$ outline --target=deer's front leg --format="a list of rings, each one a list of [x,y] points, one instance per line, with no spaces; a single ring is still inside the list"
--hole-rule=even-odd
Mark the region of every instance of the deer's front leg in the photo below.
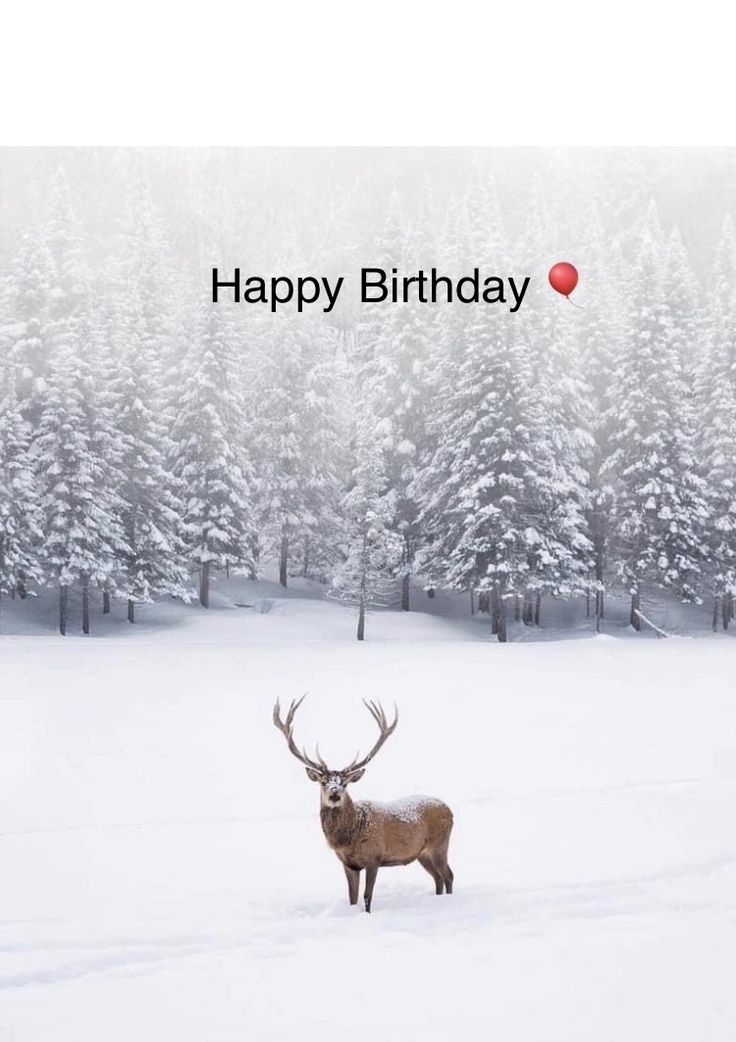
[[[358,899],[360,875],[360,871],[344,864],[344,869],[348,884],[349,892],[349,901],[351,906],[357,904]]]
[[[370,912],[374,886],[377,878],[378,866],[374,864],[366,866],[366,877],[364,898],[365,902],[365,908],[366,912]]]

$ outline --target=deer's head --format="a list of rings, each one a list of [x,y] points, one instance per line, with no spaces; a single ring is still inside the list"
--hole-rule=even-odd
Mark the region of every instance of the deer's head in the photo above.
[[[289,750],[305,767],[308,778],[321,786],[321,806],[330,809],[339,809],[345,801],[347,794],[347,786],[357,781],[363,776],[365,768],[397,726],[399,711],[395,710],[394,721],[390,724],[380,703],[364,700],[364,703],[379,727],[379,736],[370,752],[361,759],[358,753],[350,764],[341,770],[331,770],[322,758],[317,747],[315,759],[310,758],[304,749],[298,749],[293,736],[293,722],[294,716],[305,696],[297,700],[293,700],[284,719],[281,718],[280,702],[276,701],[273,711],[273,723],[285,736]]]

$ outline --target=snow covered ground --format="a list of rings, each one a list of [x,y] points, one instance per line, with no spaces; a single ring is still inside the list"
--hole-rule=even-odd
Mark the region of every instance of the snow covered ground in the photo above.
[[[491,644],[483,620],[387,612],[369,617],[368,642],[355,643],[353,612],[332,603],[241,582],[227,586],[211,613],[172,604],[141,611],[139,627],[110,621],[92,638],[54,636],[41,611],[37,626],[25,608],[12,605],[2,624],[16,633],[0,640],[0,1037],[16,1042],[130,1042],[348,1037],[353,1040],[499,1039],[505,1042],[730,1042],[736,1035],[736,702],[733,685],[736,646],[729,636],[708,639],[595,636],[581,619],[576,640]],[[399,703],[400,725],[353,793],[383,799],[424,792],[444,798],[456,812],[450,853],[457,893],[436,898],[429,876],[417,865],[379,871],[372,915],[348,906],[344,873],[320,834],[317,793],[269,720],[273,700],[310,692],[297,718],[297,737],[337,763],[372,741],[373,725],[359,697]]]

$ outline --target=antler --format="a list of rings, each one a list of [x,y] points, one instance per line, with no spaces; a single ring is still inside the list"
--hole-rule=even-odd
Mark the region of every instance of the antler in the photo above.
[[[398,722],[398,709],[394,705],[395,715],[393,722],[389,725],[385,712],[380,703],[363,699],[364,704],[371,714],[378,725],[380,733],[376,742],[368,754],[362,760],[355,759],[342,773],[346,774],[364,768],[376,754],[395,729]]]
[[[306,696],[305,693],[300,699],[292,701],[284,720],[281,719],[280,700],[276,700],[273,710],[273,723],[285,736],[290,752],[305,765],[321,773],[328,772],[329,769],[320,756],[318,746],[316,750],[317,760],[313,760],[307,755],[305,750],[297,747],[293,737],[293,718],[297,710]]]

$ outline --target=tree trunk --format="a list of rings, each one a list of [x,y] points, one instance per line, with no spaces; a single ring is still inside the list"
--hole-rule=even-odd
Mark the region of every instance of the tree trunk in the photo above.
[[[282,535],[280,549],[279,572],[279,582],[285,589],[288,584],[288,565],[289,543],[288,536],[285,530],[282,530]]]
[[[88,577],[82,576],[82,632],[87,636],[90,631],[90,617],[89,594],[89,582]]]
[[[522,613],[522,620],[525,625],[531,625],[533,622],[533,604],[531,591],[525,590]]]
[[[491,631],[492,635],[497,635],[499,631],[499,597],[497,588],[495,585],[491,592],[487,609],[490,613],[491,621]]]
[[[728,600],[728,595],[722,597],[722,626],[724,631],[728,629],[730,617],[730,612]]]
[[[133,599],[129,597],[127,604],[127,618],[130,624],[135,623],[135,603]]]
[[[541,603],[542,597],[540,592],[537,592],[536,594],[534,610],[534,623],[537,627],[540,625]]]
[[[110,595],[109,590],[105,589],[103,592],[103,604],[102,608],[103,614],[109,614],[111,610]]]
[[[514,598],[514,617],[515,621],[520,621],[521,615],[521,605],[520,598],[517,593]]]
[[[590,592],[589,586],[586,590],[585,601],[586,599],[586,618],[590,617],[590,609],[591,605]]]
[[[309,535],[305,535],[304,542],[302,576],[307,579],[308,575],[310,562],[310,539]]]
[[[637,589],[631,596],[630,624],[636,631],[640,631],[641,627],[641,620],[638,614],[640,607],[640,593]]]
[[[472,617],[475,613],[475,602],[474,589],[471,587],[469,591],[470,597],[470,613]]]
[[[357,641],[364,641],[365,631],[365,617],[366,613],[364,596],[361,594],[359,605],[359,610],[357,630]]]
[[[498,623],[497,638],[499,642],[507,642],[507,600],[499,595],[498,598],[498,611],[497,609]]]
[[[604,574],[605,544],[601,543],[598,547],[595,558],[595,574],[597,586],[596,595],[596,617],[598,621],[604,619],[604,595],[603,580]]]
[[[478,596],[478,611],[481,613],[488,613],[490,600],[489,595],[487,591],[481,591]]]
[[[429,588],[427,591],[427,595],[429,599],[434,599],[435,597],[435,592],[436,592],[434,588]]]
[[[200,592],[199,596],[200,604],[205,608],[209,608],[210,582],[210,561],[203,562],[200,574]]]
[[[59,633],[65,637],[67,628],[68,594],[68,587],[65,585],[59,585]]]
[[[401,602],[401,611],[410,611],[410,577],[409,573],[405,573],[402,577]]]

